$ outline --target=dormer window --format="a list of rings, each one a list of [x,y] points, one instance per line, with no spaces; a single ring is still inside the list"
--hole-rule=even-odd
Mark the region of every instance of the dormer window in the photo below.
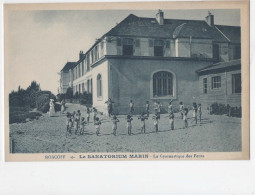
[[[154,56],[163,56],[163,52],[164,42],[163,40],[154,40]]]
[[[133,54],[133,39],[129,38],[124,38],[123,41],[123,55],[130,56],[134,55]]]

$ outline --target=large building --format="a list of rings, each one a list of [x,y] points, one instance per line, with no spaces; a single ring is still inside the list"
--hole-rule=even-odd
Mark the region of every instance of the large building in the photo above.
[[[129,102],[132,98],[135,104],[136,111],[139,112],[144,109],[145,100],[155,101],[159,101],[165,106],[172,98],[175,105],[182,100],[186,105],[190,105],[194,102],[201,102],[210,103],[206,100],[206,96],[201,96],[203,89],[201,83],[206,74],[210,74],[209,66],[215,63],[232,61],[241,57],[240,36],[240,27],[218,25],[214,24],[214,16],[210,13],[206,16],[205,20],[189,20],[165,19],[163,11],[159,10],[154,18],[149,18],[139,17],[131,14],[96,41],[94,45],[84,54],[81,50],[79,60],[74,64],[67,63],[61,72],[61,82],[73,88],[74,93],[81,93],[85,91],[92,94],[93,100],[93,106],[104,112],[106,109],[105,101],[110,97],[114,102],[114,109],[119,113],[127,113]],[[208,71],[202,71],[205,67]],[[210,96],[209,89],[207,96]]]

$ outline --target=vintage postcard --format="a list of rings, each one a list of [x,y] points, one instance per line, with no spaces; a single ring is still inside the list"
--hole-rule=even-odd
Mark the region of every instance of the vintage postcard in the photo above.
[[[249,1],[235,1],[233,2],[152,2],[106,3],[54,4],[4,4],[5,120],[5,161],[118,160],[249,160],[250,143],[249,133]]]

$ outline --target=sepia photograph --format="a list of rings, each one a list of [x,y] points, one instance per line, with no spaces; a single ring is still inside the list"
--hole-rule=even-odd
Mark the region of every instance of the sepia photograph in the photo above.
[[[136,160],[227,159],[249,159],[249,125],[244,123],[249,120],[249,60],[249,38],[242,33],[250,26],[240,20],[249,17],[237,3],[227,8],[213,6],[197,9],[193,6],[185,9],[171,8],[167,6],[148,6],[143,9],[129,6],[125,9],[117,4],[109,9],[111,3],[97,4],[101,6],[86,4],[80,9],[68,8],[68,4],[63,8],[55,9],[49,5],[48,9],[38,5],[28,9],[18,5],[4,5],[5,45],[5,104],[6,160],[11,161],[36,159],[36,154],[40,160]]]

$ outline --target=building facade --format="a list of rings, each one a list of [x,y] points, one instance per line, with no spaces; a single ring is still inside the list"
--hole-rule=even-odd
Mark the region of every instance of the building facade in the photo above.
[[[197,71],[199,75],[200,99],[203,104],[208,106],[215,102],[227,105],[228,104],[233,107],[237,106],[241,106],[241,60],[239,59],[237,60],[233,60],[226,62],[222,62],[215,64],[211,65],[207,67]]]
[[[80,52],[79,60],[64,73],[70,76],[61,77],[61,81],[73,88],[74,93],[84,93],[82,92],[92,93],[93,101],[93,106],[104,112],[105,112],[107,107],[105,103],[109,97],[114,101],[114,111],[120,114],[127,114],[129,102],[132,98],[135,104],[135,111],[139,112],[144,109],[144,105],[147,100],[153,101],[157,101],[166,106],[171,98],[176,105],[180,100],[189,105],[193,102],[199,102],[201,97],[200,82],[199,74],[196,70],[200,70],[218,62],[226,62],[240,58],[241,54],[240,39],[240,27],[214,25],[214,17],[210,12],[205,20],[187,20],[165,19],[163,13],[160,9],[154,18],[145,18],[136,16],[131,14],[99,39],[95,43],[86,53]]]

